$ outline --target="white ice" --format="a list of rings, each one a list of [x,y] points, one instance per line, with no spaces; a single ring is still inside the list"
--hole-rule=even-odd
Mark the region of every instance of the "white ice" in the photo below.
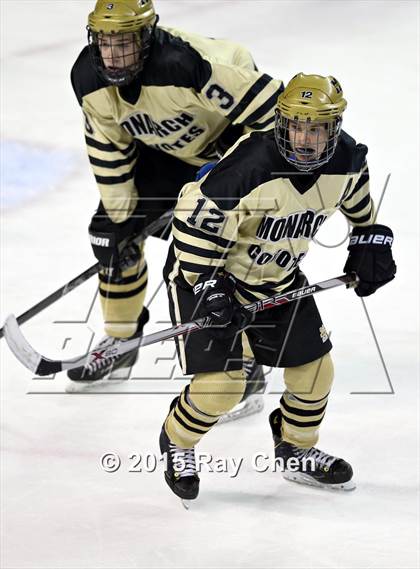
[[[378,204],[387,176],[391,174],[378,219],[394,228],[398,278],[365,302],[387,370],[383,366],[360,298],[341,288],[317,298],[326,326],[333,336],[336,380],[321,433],[320,448],[348,459],[354,467],[357,491],[347,494],[333,494],[288,483],[276,472],[257,473],[251,466],[252,455],[273,451],[266,414],[276,406],[283,387],[281,370],[270,372],[271,389],[264,412],[239,422],[214,428],[199,448],[218,457],[245,458],[238,476],[203,472],[200,497],[187,513],[164,483],[162,471],[129,473],[130,453],[158,453],[158,435],[170,401],[185,383],[176,364],[173,343],[145,349],[129,380],[115,393],[74,395],[64,394],[65,377],[37,380],[15,360],[2,339],[2,567],[42,569],[263,567],[272,568],[413,568],[418,566],[418,294],[419,151],[418,136],[418,69],[419,5],[414,1],[182,1],[156,0],[162,23],[212,36],[232,38],[249,46],[260,68],[287,81],[298,71],[337,75],[349,102],[344,129],[368,145],[373,197]],[[2,29],[1,80],[2,160],[2,292],[1,321],[11,312],[18,315],[94,262],[85,230],[99,198],[84,150],[81,115],[69,81],[70,69],[85,41],[86,15],[94,4],[89,0],[1,0]],[[93,279],[22,327],[29,340],[46,355],[71,357],[84,352],[93,334],[101,336],[101,321],[97,302],[90,311],[97,287]],[[333,249],[315,245],[304,266],[311,282],[341,274],[346,254],[345,244]],[[167,244],[151,238],[147,246],[150,269],[149,299],[158,287]],[[318,236],[322,243],[332,245],[345,238],[346,225],[339,213]],[[151,333],[168,322],[165,292],[161,289],[152,303]],[[117,474],[103,473],[98,462],[102,453],[116,451],[123,462]],[[29,148],[21,178],[7,147]],[[36,194],[10,202],[10,190],[24,192],[32,175]],[[52,169],[41,173],[34,149],[49,157]],[[62,180],[54,171],[63,159]]]

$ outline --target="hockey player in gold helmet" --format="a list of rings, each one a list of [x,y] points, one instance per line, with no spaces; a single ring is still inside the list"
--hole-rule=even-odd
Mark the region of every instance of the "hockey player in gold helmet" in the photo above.
[[[111,84],[119,86],[129,84],[142,69],[150,48],[154,27],[158,20],[151,0],[117,0],[110,2],[106,0],[98,0],[94,10],[89,14],[87,30],[93,63],[98,73]]]
[[[99,295],[105,323],[105,336],[97,347],[109,346],[141,334],[149,316],[145,303],[148,275],[143,246],[137,248],[137,257],[130,254],[128,265],[120,248],[163,213],[173,208],[183,185],[195,179],[198,169],[210,162],[217,161],[219,156],[244,133],[253,130],[262,131],[274,127],[274,107],[284,85],[258,69],[250,53],[242,46],[230,41],[203,37],[196,34],[157,25],[158,18],[151,0],[98,0],[88,17],[88,44],[79,55],[71,74],[73,87],[85,118],[85,137],[89,159],[100,194],[100,205],[89,226],[92,248],[101,266]],[[69,372],[70,380],[86,382],[95,381],[111,374],[127,373],[136,360],[138,349],[126,355],[101,361],[92,358],[87,366]],[[246,395],[264,384],[262,368],[256,364],[249,349],[243,359],[244,373],[248,379]],[[260,408],[256,397],[247,399],[245,413],[251,410]]]
[[[346,108],[347,103],[343,96],[342,89],[338,81],[333,76],[306,75],[299,72],[288,84],[286,88],[279,97],[276,107],[276,120],[275,131],[276,141],[280,152],[285,159],[300,171],[310,171],[318,168],[330,160],[335,150],[340,132],[342,120],[342,114]]]
[[[344,272],[358,275],[357,296],[368,296],[392,280],[396,271],[391,249],[393,236],[390,228],[376,223],[376,216],[369,189],[369,173],[366,160],[367,148],[340,129],[346,104],[340,85],[333,77],[299,73],[291,80],[276,102],[276,128],[263,132],[254,132],[241,138],[206,177],[183,187],[174,215],[173,241],[164,270],[173,323],[188,321],[198,316],[210,319],[214,327],[205,329],[177,343],[182,371],[195,377],[173,402],[161,430],[160,447],[169,454],[165,479],[174,493],[185,499],[195,499],[199,492],[199,479],[195,463],[195,447],[217,422],[241,397],[245,385],[241,373],[242,344],[240,340],[244,329],[257,362],[273,369],[284,368],[285,391],[269,419],[275,445],[275,456],[287,479],[313,486],[337,490],[354,489],[352,466],[347,461],[317,448],[320,428],[325,415],[334,377],[334,367],[330,353],[332,344],[313,297],[301,297],[299,301],[256,313],[251,323],[241,306],[308,283],[299,267],[320,227],[338,210],[353,227]]]

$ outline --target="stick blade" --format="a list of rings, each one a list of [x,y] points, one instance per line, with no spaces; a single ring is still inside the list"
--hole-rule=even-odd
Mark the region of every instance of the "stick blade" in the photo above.
[[[4,335],[7,343],[10,349],[18,360],[28,369],[32,372],[40,376],[44,376],[53,374],[62,370],[61,362],[57,361],[53,361],[45,358],[40,354],[31,346],[22,333],[19,325],[15,316],[11,314],[6,319],[4,326]]]
[[[15,356],[26,368],[35,373],[40,363],[42,356],[36,352],[28,342],[22,333],[16,318],[12,313],[6,319],[4,326],[4,336],[10,349]]]

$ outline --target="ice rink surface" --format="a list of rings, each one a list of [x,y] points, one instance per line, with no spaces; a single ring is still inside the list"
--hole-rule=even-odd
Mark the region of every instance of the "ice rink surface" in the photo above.
[[[390,173],[378,220],[394,228],[398,279],[363,302],[352,292],[340,288],[317,299],[334,344],[335,384],[321,432],[320,448],[351,461],[358,490],[347,494],[335,494],[287,483],[278,472],[257,472],[251,461],[257,452],[269,455],[273,449],[266,415],[276,406],[283,387],[281,370],[269,372],[271,393],[266,396],[264,413],[213,429],[198,448],[216,457],[244,459],[239,474],[202,472],[200,497],[188,513],[165,485],[161,468],[154,472],[128,472],[138,461],[130,455],[158,453],[158,435],[171,398],[184,386],[171,343],[144,349],[129,381],[112,390],[85,394],[65,394],[66,377],[36,380],[14,358],[1,340],[2,506],[2,565],[5,569],[206,568],[418,568],[419,397],[418,354],[419,92],[418,88],[419,6],[416,1],[190,1],[156,0],[162,24],[217,37],[227,37],[248,45],[261,69],[287,81],[297,72],[333,74],[341,81],[348,104],[343,129],[368,146],[372,194],[377,204]],[[85,230],[99,197],[85,153],[81,115],[69,81],[70,68],[85,42],[85,23],[93,1],[2,0],[1,101],[2,142],[1,321],[11,312],[18,315],[94,262]],[[94,332],[101,337],[101,319],[95,298],[96,284],[93,279],[22,327],[37,349],[49,356],[75,356],[86,350]],[[148,243],[152,321],[148,333],[165,326],[168,320],[165,291],[159,288],[167,244],[151,238]],[[314,244],[304,267],[310,282],[341,274],[347,246],[329,247]],[[317,236],[324,245],[335,245],[346,236],[346,225],[339,212]],[[99,459],[106,451],[120,454],[122,464],[117,473],[105,473]],[[373,327],[386,369],[382,362],[369,324]]]

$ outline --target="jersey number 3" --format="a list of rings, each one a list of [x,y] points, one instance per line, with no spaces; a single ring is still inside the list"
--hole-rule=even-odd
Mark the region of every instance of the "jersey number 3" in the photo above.
[[[199,224],[199,227],[209,232],[214,234],[218,233],[221,228],[220,224],[225,220],[225,216],[222,212],[215,208],[208,209],[209,216],[203,218]],[[202,198],[197,200],[197,205],[191,216],[187,218],[187,222],[191,225],[196,226],[197,224],[197,217],[207,200]]]
[[[211,100],[215,98],[219,99],[220,103],[219,104],[222,109],[226,110],[230,108],[234,103],[234,99],[230,93],[226,92],[223,88],[216,84],[212,84],[206,92],[206,96]]]

